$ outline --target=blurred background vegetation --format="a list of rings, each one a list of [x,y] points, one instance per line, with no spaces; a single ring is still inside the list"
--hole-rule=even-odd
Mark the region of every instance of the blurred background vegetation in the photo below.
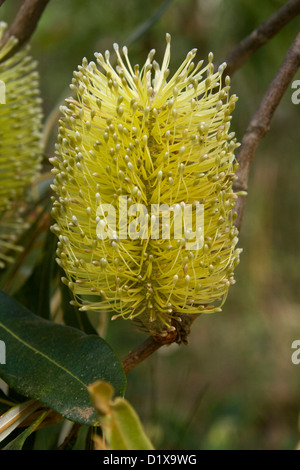
[[[249,194],[240,237],[240,247],[244,249],[236,275],[237,283],[231,289],[222,313],[201,317],[194,323],[188,346],[165,347],[128,374],[127,398],[137,410],[156,448],[167,449],[295,449],[299,439],[298,417],[300,410],[300,367],[291,363],[291,341],[300,338],[300,216],[299,182],[300,178],[299,141],[300,107],[291,102],[291,87],[285,95],[274,117],[270,131],[260,144],[253,163],[249,183]],[[70,94],[68,87],[74,71],[84,56],[93,61],[93,53],[111,49],[114,42],[129,45],[132,63],[143,63],[150,49],[156,48],[156,60],[160,61],[165,47],[165,32],[172,34],[171,71],[176,69],[190,49],[197,47],[199,59],[206,59],[209,52],[213,50],[216,64],[222,61],[231,48],[286,2],[278,0],[128,0],[63,0],[51,0],[32,39],[32,55],[38,59],[45,121],[52,115],[53,123],[57,118],[56,110],[62,99]],[[254,54],[246,64],[232,77],[232,92],[240,97],[233,117],[232,126],[240,142],[249,121],[299,29],[300,20],[296,18],[266,45]],[[127,322],[120,320],[108,325],[106,338],[120,358],[144,340],[144,334],[138,332]],[[20,0],[12,0],[1,6],[0,18],[10,23],[20,5]],[[45,161],[53,155],[56,129],[54,125],[45,150]],[[28,288],[21,296],[23,303],[29,303]]]

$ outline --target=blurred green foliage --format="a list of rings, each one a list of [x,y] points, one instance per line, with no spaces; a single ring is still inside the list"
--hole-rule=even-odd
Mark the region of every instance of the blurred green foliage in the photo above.
[[[270,131],[260,144],[253,163],[249,184],[249,194],[239,243],[244,250],[236,274],[237,284],[232,288],[222,313],[200,317],[193,326],[189,346],[164,348],[129,373],[127,398],[135,406],[156,448],[201,449],[295,449],[299,438],[298,417],[300,409],[300,367],[291,363],[291,342],[300,338],[300,254],[299,250],[300,228],[300,200],[298,192],[300,177],[299,142],[300,107],[291,103],[291,87],[286,93],[274,117]],[[91,61],[95,51],[102,52],[116,42],[121,45],[131,43],[129,53],[133,63],[144,63],[148,50],[157,49],[157,60],[161,59],[165,46],[165,32],[172,34],[172,50],[171,69],[175,70],[190,49],[197,46],[200,58],[206,59],[208,52],[214,51],[216,63],[222,61],[231,48],[286,2],[275,0],[175,0],[167,2],[164,14],[136,40],[132,41],[137,32],[165,3],[161,0],[63,0],[51,0],[32,39],[32,53],[39,61],[45,120],[69,92],[68,86],[74,71],[85,55]],[[261,49],[232,77],[232,91],[240,97],[231,124],[240,142],[249,121],[299,29],[298,17]],[[128,323],[120,320],[108,325],[107,340],[121,357],[145,338]],[[0,17],[10,23],[19,6],[20,1],[10,1],[1,6]],[[53,156],[56,126],[46,148],[47,156]]]

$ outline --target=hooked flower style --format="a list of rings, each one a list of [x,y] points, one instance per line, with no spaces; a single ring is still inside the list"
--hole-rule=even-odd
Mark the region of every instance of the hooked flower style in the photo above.
[[[0,50],[0,167],[1,182],[0,195],[0,268],[4,268],[7,262],[13,262],[13,257],[9,255],[9,251],[18,251],[22,249],[14,243],[26,226],[22,214],[22,207],[27,190],[40,171],[42,153],[41,148],[41,129],[42,115],[38,76],[36,62],[28,55],[29,47],[24,48],[9,58],[5,58],[17,42],[17,38],[11,37]],[[0,22],[0,42],[7,26],[4,22]]]
[[[185,314],[211,313],[221,310],[230,285],[234,283],[234,269],[239,262],[238,233],[234,223],[234,208],[236,196],[233,192],[232,185],[237,167],[234,157],[234,151],[238,145],[233,133],[229,132],[231,117],[237,98],[234,94],[229,97],[230,81],[227,76],[223,87],[222,78],[226,63],[214,71],[213,54],[209,54],[207,64],[193,62],[197,49],[190,51],[177,71],[169,79],[170,37],[167,33],[167,44],[161,67],[154,59],[155,50],[151,50],[143,67],[131,65],[126,47],[120,52],[118,45],[114,45],[117,61],[116,68],[112,66],[109,53],[95,55],[99,67],[85,58],[74,75],[71,87],[77,97],[67,99],[63,106],[55,157],[51,159],[55,177],[52,187],[55,192],[52,212],[55,222],[51,229],[58,235],[57,261],[67,275],[61,279],[73,291],[74,303],[82,310],[110,309],[114,311],[113,318],[136,319],[153,336],[166,335]],[[175,226],[182,214],[178,209],[188,208],[195,217],[199,203],[203,209],[201,227],[195,227],[195,222],[187,224],[185,219],[182,237],[175,237]],[[159,208],[169,207],[168,219],[149,214],[152,205]],[[154,222],[160,234],[165,230],[171,236],[143,236]],[[128,237],[125,228],[133,222],[137,236]],[[129,219],[124,218],[119,201],[126,203]],[[197,243],[193,245],[189,240],[198,232]],[[108,213],[112,206],[113,221]]]

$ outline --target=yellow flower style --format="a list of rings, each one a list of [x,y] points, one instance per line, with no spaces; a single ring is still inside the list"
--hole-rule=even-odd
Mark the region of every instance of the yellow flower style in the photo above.
[[[22,218],[20,211],[27,190],[40,171],[41,153],[41,123],[42,117],[36,63],[28,54],[28,46],[9,58],[5,58],[16,43],[16,39],[11,37],[0,50],[0,161],[0,176],[1,180],[0,193],[0,267],[3,268],[7,262],[13,261],[13,257],[8,254],[12,250],[17,252],[20,248],[14,244],[18,236],[26,226]],[[0,23],[0,41],[6,28],[6,23]]]
[[[214,72],[213,53],[208,54],[208,65],[193,62],[197,49],[190,51],[178,70],[169,79],[170,37],[167,33],[167,44],[161,67],[154,59],[155,50],[150,51],[144,67],[131,66],[126,46],[121,54],[118,45],[114,45],[118,63],[115,68],[111,65],[109,52],[95,55],[99,66],[85,59],[75,72],[71,87],[77,98],[69,98],[61,109],[63,115],[60,124],[56,155],[52,160],[55,179],[52,187],[55,192],[52,214],[56,222],[51,229],[58,235],[57,261],[67,275],[61,279],[74,293],[74,304],[85,310],[108,308],[114,311],[113,318],[136,319],[153,335],[163,334],[173,329],[172,322],[180,319],[180,315],[220,311],[230,285],[234,283],[233,272],[239,260],[237,230],[233,224],[233,209],[236,197],[231,188],[237,166],[234,160],[234,150],[238,145],[233,133],[229,133],[231,115],[237,99],[235,95],[229,96],[229,76],[222,87],[222,77],[226,64],[221,65],[218,71]],[[183,220],[183,211],[188,208],[192,217],[190,225],[183,222],[182,236],[178,236],[178,222]],[[151,211],[152,207],[169,208],[169,219]],[[195,219],[198,212],[202,226],[195,229]],[[192,236],[198,233],[196,243],[191,242]],[[128,215],[124,219],[124,206]]]

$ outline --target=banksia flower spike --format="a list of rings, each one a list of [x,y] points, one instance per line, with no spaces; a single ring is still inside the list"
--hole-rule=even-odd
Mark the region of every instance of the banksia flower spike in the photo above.
[[[229,97],[229,76],[222,87],[222,77],[226,64],[221,65],[215,73],[210,52],[206,66],[201,62],[194,64],[196,49],[191,51],[174,75],[169,78],[170,36],[167,34],[167,44],[161,68],[153,59],[155,51],[151,51],[142,69],[137,65],[132,67],[125,46],[121,55],[118,45],[114,45],[118,63],[115,69],[111,64],[109,52],[95,55],[101,70],[95,64],[84,59],[76,72],[71,86],[77,98],[69,98],[61,109],[63,115],[60,124],[56,155],[52,160],[54,177],[53,189],[55,193],[52,214],[56,221],[51,229],[58,235],[57,261],[67,275],[61,279],[73,291],[75,304],[82,310],[96,310],[109,307],[114,311],[113,318],[136,319],[154,336],[165,336],[184,315],[219,311],[226,297],[229,286],[234,283],[233,272],[239,258],[237,230],[234,226],[232,212],[235,202],[232,185],[235,174],[234,150],[238,145],[233,133],[229,133],[231,114],[235,106],[236,96]],[[177,230],[182,221],[182,234]]]
[[[41,161],[41,124],[42,116],[38,83],[38,74],[36,70],[36,63],[28,54],[28,46],[9,58],[5,58],[16,43],[16,39],[11,37],[0,50],[0,79],[1,93],[0,116],[0,172],[1,176],[0,199],[0,267],[2,268],[14,259],[7,253],[12,250],[17,251],[21,249],[14,242],[26,226],[21,213],[25,195],[30,185],[39,173]],[[0,42],[6,27],[6,23],[0,23]]]

